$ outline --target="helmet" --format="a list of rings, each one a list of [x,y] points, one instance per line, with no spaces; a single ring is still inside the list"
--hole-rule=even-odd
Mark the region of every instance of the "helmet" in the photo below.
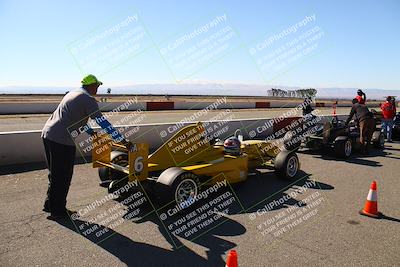
[[[360,89],[358,89],[357,92],[358,95],[362,95],[363,91]]]
[[[238,138],[234,137],[229,137],[231,138],[226,139],[224,143],[224,149],[225,153],[232,155],[238,155],[240,154],[240,150],[241,144]]]

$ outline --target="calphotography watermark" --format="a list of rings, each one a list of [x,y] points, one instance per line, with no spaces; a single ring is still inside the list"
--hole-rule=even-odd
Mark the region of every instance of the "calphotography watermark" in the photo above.
[[[229,17],[225,14],[218,14],[198,24],[194,27],[160,44],[160,53],[169,67],[176,80],[179,81],[184,80],[203,68],[229,53],[240,45],[239,39],[236,33],[228,22]]]
[[[194,126],[188,126],[187,130],[179,132],[174,135],[165,142],[166,147],[176,164],[181,164],[193,158],[209,154],[213,148],[212,145],[234,134],[230,123],[234,116],[233,112],[228,109],[216,113],[210,120],[200,123],[198,123]],[[216,159],[210,162],[216,162],[221,159]]]
[[[312,103],[312,99],[306,99],[303,103],[282,113],[281,115],[262,123],[252,124],[246,128],[251,139],[261,139],[267,142],[258,144],[260,154],[264,154],[271,150],[276,154],[283,150],[295,150],[300,147],[301,143],[305,141],[309,136],[322,134],[323,124],[323,120],[324,118],[320,109],[316,109],[310,114],[302,116],[298,116],[299,112],[306,106]]]
[[[160,215],[159,216],[168,232],[172,236],[178,236],[190,240],[192,240],[199,236],[204,234],[226,221],[226,215],[232,212],[235,213],[240,212],[242,209],[231,187],[226,179],[220,179],[224,175],[222,174],[203,184],[203,190],[196,195],[187,199],[183,202],[177,203],[174,201],[160,210]],[[209,185],[209,181],[215,181],[213,185]]]
[[[298,187],[297,190],[291,190],[279,198],[269,201],[256,211],[256,212],[249,214],[249,220],[258,222],[256,227],[260,234],[267,239],[266,244],[269,245],[271,240],[284,234],[292,232],[297,228],[312,220],[317,216],[322,216],[327,204],[327,200],[320,192],[315,190],[318,185],[316,181],[312,180],[307,180],[303,185]]]
[[[111,142],[120,142],[124,139],[134,139],[140,130],[140,124],[144,122],[146,118],[146,114],[140,109],[134,109],[133,107],[138,104],[138,98],[134,97],[120,104],[109,112],[102,113],[98,112],[89,115],[90,118],[85,118],[68,127],[68,131],[79,150],[84,157],[86,155],[94,150],[99,154],[109,148]],[[99,128],[104,122],[111,120],[113,125],[107,125],[106,128]],[[91,130],[97,134],[89,134]],[[117,137],[119,133],[123,139]],[[106,108],[112,106],[109,103]]]
[[[220,109],[223,106],[227,104],[227,97],[221,97],[214,101],[213,103],[209,104],[204,108],[200,110],[195,111],[191,114],[186,116],[178,122],[173,124],[166,129],[159,132],[160,137],[164,139],[169,138],[183,127],[186,126],[191,123],[196,123],[206,116],[211,112],[214,110]]]
[[[306,16],[302,19],[294,24],[287,27],[282,30],[271,35],[267,35],[260,41],[256,42],[249,47],[249,52],[255,61],[261,73],[267,80],[271,80],[312,54],[320,47],[320,42],[325,34],[321,27],[316,24],[317,16],[314,14]]]
[[[73,42],[68,46],[71,53],[81,71],[85,73],[97,73],[97,75],[101,75],[148,48],[152,46],[151,40],[147,34],[143,25],[142,25],[138,14],[133,12],[121,15],[105,25]]]
[[[122,226],[123,223],[134,218],[144,216],[151,212],[149,201],[139,185],[137,180],[134,180],[121,185],[120,188],[113,192],[93,201],[87,205],[81,208],[75,213],[71,215],[71,219],[78,231],[84,236],[90,238],[98,243],[113,234],[116,229]],[[119,199],[117,203],[116,199]]]
[[[275,125],[277,125],[290,118],[299,118],[299,114],[307,105],[311,105],[313,102],[313,100],[307,98],[305,101],[300,104],[297,105],[293,108],[286,110],[280,115],[273,118],[265,122],[264,124],[256,126],[255,128],[247,127],[249,134],[249,135],[252,139],[258,135],[262,135],[264,134],[262,133],[267,133],[263,135],[269,135],[269,140],[271,140],[279,137],[283,133],[275,133],[274,126]],[[314,110],[314,114],[316,114],[320,112],[319,110]]]

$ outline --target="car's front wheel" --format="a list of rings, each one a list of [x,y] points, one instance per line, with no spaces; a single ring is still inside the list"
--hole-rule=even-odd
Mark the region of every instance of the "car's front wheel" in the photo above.
[[[274,160],[274,165],[275,173],[276,173],[278,177],[288,179],[294,179],[297,174],[300,168],[300,165],[298,157],[296,153],[288,151],[281,151],[276,157]]]
[[[168,203],[174,201],[176,205],[180,207],[180,209],[184,209],[190,206],[195,202],[196,198],[200,191],[200,181],[199,176],[191,172],[185,171],[178,167],[172,167],[164,171],[157,180],[156,188],[159,199],[162,203]]]

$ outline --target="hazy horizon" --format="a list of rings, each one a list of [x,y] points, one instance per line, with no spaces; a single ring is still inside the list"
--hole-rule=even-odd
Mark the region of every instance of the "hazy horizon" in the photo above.
[[[101,86],[97,94],[107,94],[107,88],[111,88],[111,95],[163,95],[168,94],[172,95],[193,96],[221,95],[234,96],[267,96],[268,91],[272,88],[279,88],[285,90],[294,90],[313,87],[286,86],[276,85],[248,84],[216,83],[186,83],[182,84],[143,84],[119,86],[110,87],[106,86]],[[4,95],[11,94],[18,94],[22,95],[27,94],[63,94],[78,87],[60,87],[14,86],[12,87],[0,87],[0,94]],[[354,97],[358,88],[345,88],[332,87],[328,88],[315,88],[318,90],[316,98],[327,98],[350,99]],[[366,93],[368,98],[373,99],[380,99],[388,95],[399,96],[400,90],[390,90],[375,88],[366,88],[362,90]]]

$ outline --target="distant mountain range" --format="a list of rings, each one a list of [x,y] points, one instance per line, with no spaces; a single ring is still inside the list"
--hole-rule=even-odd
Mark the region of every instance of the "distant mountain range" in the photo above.
[[[273,88],[279,88],[283,90],[293,90],[300,89],[301,87],[273,85],[235,84],[231,83],[185,83],[183,84],[145,84],[121,86],[111,87],[111,94],[128,94],[132,95],[139,94],[154,94],[161,95],[165,94],[178,95],[220,95],[243,96],[267,96],[267,91]],[[26,87],[16,86],[14,87],[0,87],[0,94],[62,94],[74,88],[67,87]],[[317,98],[327,98],[350,99],[354,97],[358,88],[318,88]],[[363,89],[369,99],[381,100],[386,96],[390,95],[400,97],[400,90],[370,89]],[[100,94],[106,93],[107,87],[103,86],[99,91]]]

